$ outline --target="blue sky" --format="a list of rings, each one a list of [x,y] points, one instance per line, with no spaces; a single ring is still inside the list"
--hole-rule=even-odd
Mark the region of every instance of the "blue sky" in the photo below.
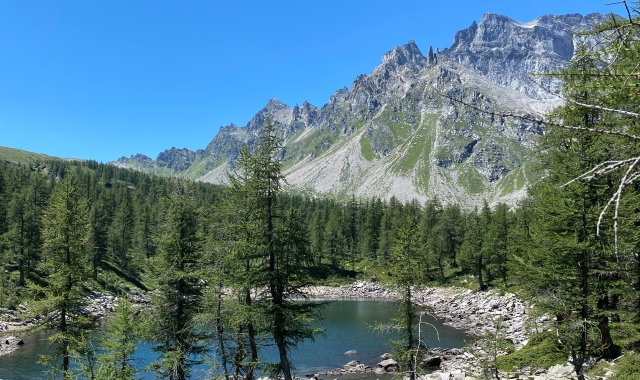
[[[106,162],[139,152],[155,158],[159,152],[172,147],[195,149],[204,148],[224,124],[244,125],[273,97],[291,106],[307,101],[319,107],[328,101],[331,94],[344,86],[349,87],[358,74],[368,74],[379,64],[384,53],[413,39],[425,54],[430,45],[443,49],[450,45],[456,31],[466,28],[486,12],[504,14],[518,21],[526,22],[545,14],[625,12],[621,5],[605,6],[610,0],[430,1],[398,0],[246,1],[236,0],[180,1],[104,0],[60,1],[0,0],[0,145],[63,157],[90,159]]]

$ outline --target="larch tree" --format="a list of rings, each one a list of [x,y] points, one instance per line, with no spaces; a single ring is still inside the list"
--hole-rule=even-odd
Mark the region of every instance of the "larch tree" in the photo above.
[[[419,337],[415,330],[419,319],[417,315],[417,307],[414,301],[413,292],[413,287],[423,283],[425,275],[418,264],[424,258],[420,242],[420,236],[416,233],[419,225],[418,209],[413,212],[407,213],[401,218],[390,257],[390,262],[394,274],[391,278],[392,285],[397,288],[401,296],[399,312],[399,316],[392,321],[393,328],[399,331],[401,339],[395,342],[397,357],[402,369],[409,373],[409,379],[417,378],[416,367],[416,361],[419,360],[416,350],[420,348],[421,342]]]
[[[195,201],[181,184],[176,183],[173,191],[163,202],[164,213],[156,239],[158,255],[153,258],[151,271],[158,282],[158,292],[153,297],[152,325],[144,338],[153,344],[153,350],[159,354],[159,358],[151,367],[160,377],[172,380],[183,380],[189,377],[193,365],[203,362],[203,356],[209,349],[205,343],[210,335],[196,325],[196,317],[203,300],[203,285],[200,263],[203,253],[203,239],[200,222],[202,218],[201,213]]]
[[[86,302],[82,285],[89,277],[87,247],[90,227],[89,212],[86,200],[80,196],[76,178],[71,174],[56,185],[43,217],[43,249],[46,259],[40,263],[40,269],[47,274],[48,286],[43,290],[44,298],[38,301],[32,310],[37,313],[47,315],[46,325],[56,330],[49,339],[56,347],[54,354],[42,356],[42,361],[52,366],[50,373],[53,379],[60,371],[65,379],[73,378],[69,360],[81,349],[84,334],[93,327],[92,318],[83,312]],[[60,368],[54,362],[59,358],[63,359]]]
[[[299,304],[293,301],[298,298],[304,298],[303,287],[312,283],[309,270],[313,263],[306,239],[307,234],[295,213],[283,214],[279,207],[284,179],[278,155],[282,148],[282,141],[277,135],[275,125],[272,120],[267,120],[261,130],[257,141],[250,151],[247,147],[242,151],[237,174],[230,179],[235,189],[242,195],[239,211],[246,215],[247,247],[251,250],[247,276],[253,276],[251,286],[258,290],[256,305],[263,313],[266,320],[269,332],[277,347],[279,362],[269,366],[268,370],[273,375],[281,375],[286,380],[292,380],[292,368],[289,351],[304,339],[314,339],[319,331],[309,327],[308,323],[320,306],[314,303]],[[267,289],[264,293],[260,289]]]

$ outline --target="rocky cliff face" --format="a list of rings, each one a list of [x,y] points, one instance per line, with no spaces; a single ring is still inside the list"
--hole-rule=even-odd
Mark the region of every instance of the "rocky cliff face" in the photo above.
[[[485,14],[478,25],[474,21],[470,27],[457,33],[451,47],[443,51],[442,55],[484,76],[493,82],[517,90],[537,99],[548,99],[553,97],[530,82],[529,73],[546,73],[562,68],[573,55],[575,46],[573,32],[588,30],[603,20],[603,16],[599,14],[592,14],[585,16],[574,14],[561,16],[547,15],[527,23],[521,23],[502,15],[492,14]],[[544,79],[546,86],[550,86],[554,90],[558,90],[558,83],[553,83],[548,79]],[[538,77],[538,81],[544,80]]]
[[[429,47],[426,57],[413,41],[385,53],[381,64],[368,75],[358,75],[350,89],[344,88],[335,92],[321,109],[307,103],[292,108],[273,99],[243,128],[232,124],[222,128],[205,149],[194,152],[172,148],[160,154],[155,161],[141,155],[118,159],[114,164],[162,174],[174,175],[216,183],[224,182],[228,170],[232,170],[241,148],[254,142],[262,125],[270,118],[276,123],[285,141],[285,149],[282,155],[288,183],[295,189],[342,195],[395,197],[401,200],[438,198],[445,203],[457,202],[470,208],[484,201],[513,203],[525,194],[526,185],[539,177],[532,166],[532,156],[536,138],[544,132],[539,126],[508,119],[494,119],[471,109],[454,105],[444,94],[487,108],[532,115],[544,113],[557,104],[550,95],[527,79],[530,72],[546,72],[563,67],[573,55],[575,41],[571,31],[590,29],[605,18],[600,15],[544,16],[528,23],[520,23],[502,15],[486,14],[479,23],[457,33],[452,46],[441,52]],[[546,85],[557,91],[557,84],[546,81]]]

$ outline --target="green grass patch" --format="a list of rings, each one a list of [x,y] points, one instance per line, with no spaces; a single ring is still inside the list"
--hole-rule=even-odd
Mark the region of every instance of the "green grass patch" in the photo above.
[[[476,170],[473,166],[469,164],[465,164],[460,167],[460,173],[458,179],[458,184],[460,185],[471,194],[476,194],[483,193],[486,189],[484,182],[484,176]]]
[[[434,158],[440,161],[446,161],[448,160],[453,161],[453,154],[443,147],[439,146],[436,150],[435,155],[434,153]]]
[[[567,355],[558,344],[557,339],[554,332],[544,332],[531,336],[526,346],[519,350],[507,355],[498,358],[498,366],[500,370],[508,372],[520,369],[528,366],[538,368],[548,368],[554,365],[566,363]]]
[[[620,359],[619,359],[614,368],[614,376],[609,379],[613,380],[637,380],[640,373],[640,354],[632,353],[627,353]]]
[[[413,137],[410,141],[406,143],[410,144],[405,154],[399,161],[397,168],[401,173],[406,174],[412,171],[416,166],[422,157],[428,157],[430,152],[430,142],[428,130],[421,128]]]
[[[49,156],[44,154],[35,153],[18,149],[0,146],[0,160],[5,161],[8,163],[23,164],[30,164],[49,159],[54,159],[58,157]]]
[[[513,170],[500,180],[500,185],[502,186],[501,195],[502,196],[512,193],[517,190],[522,188],[525,184],[525,178],[523,172],[524,168],[515,168]]]
[[[372,149],[370,140],[364,136],[361,136],[360,141],[361,153],[364,158],[368,161],[372,161],[379,157],[374,153]]]
[[[334,131],[330,132],[325,130],[316,130],[308,136],[300,141],[286,145],[287,157],[287,161],[297,162],[310,154],[314,157],[318,157],[329,149],[338,138],[339,131]]]

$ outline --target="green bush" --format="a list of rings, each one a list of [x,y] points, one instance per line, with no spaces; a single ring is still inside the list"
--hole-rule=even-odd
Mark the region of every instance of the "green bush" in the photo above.
[[[610,380],[637,380],[640,373],[640,355],[635,353],[626,353],[623,357],[619,359],[614,368],[614,375]]]
[[[561,364],[566,362],[567,356],[558,345],[555,333],[551,332],[543,332],[531,336],[526,346],[519,350],[505,356],[498,358],[498,366],[501,371],[513,371],[524,367],[547,368],[557,364]]]

